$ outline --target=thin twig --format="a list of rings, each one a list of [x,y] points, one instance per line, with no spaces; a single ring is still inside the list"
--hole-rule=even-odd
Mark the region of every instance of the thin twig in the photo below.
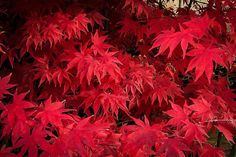
[[[224,119],[220,120],[222,119],[211,119],[213,120],[208,120],[203,122],[199,122],[199,124],[211,122],[211,123],[216,122],[236,122],[236,120],[234,119],[231,120],[227,119],[226,120]]]

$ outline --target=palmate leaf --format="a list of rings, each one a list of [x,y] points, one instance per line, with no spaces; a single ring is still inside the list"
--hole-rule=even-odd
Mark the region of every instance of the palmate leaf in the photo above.
[[[143,12],[148,18],[149,12],[149,10],[147,4],[142,0],[125,0],[124,8],[131,5],[131,11],[132,13],[136,12],[137,16],[140,16]]]
[[[206,121],[214,118],[214,110],[212,109],[212,105],[203,98],[198,98],[200,99],[192,99],[192,100],[194,104],[188,107],[190,108],[190,109],[194,111],[193,116],[197,118],[200,118],[201,121]]]
[[[215,157],[225,157],[224,153],[222,149],[223,148],[215,148],[210,145],[204,145],[206,146],[202,147],[202,151],[200,155],[202,157],[210,157],[208,156]]]
[[[9,75],[2,78],[0,78],[0,100],[4,98],[4,94],[10,94],[8,90],[9,89],[15,86],[15,85],[9,83],[11,76],[11,74],[9,74]]]
[[[188,117],[190,113],[190,112],[187,107],[187,104],[184,105],[183,108],[176,104],[172,103],[171,104],[172,109],[165,112],[165,114],[170,115],[168,116],[172,117],[168,122],[167,124],[169,125],[178,126],[182,126],[185,122],[189,120],[189,117]]]
[[[173,28],[169,31],[163,31],[163,33],[157,36],[154,40],[155,40],[151,48],[149,49],[151,50],[160,46],[160,47],[157,54],[155,55],[157,56],[163,54],[169,47],[169,51],[168,58],[170,58],[171,57],[173,52],[180,43],[182,50],[183,54],[183,58],[185,58],[187,49],[189,47],[190,43],[191,45],[195,45],[194,39],[196,39],[196,37],[192,34],[192,30],[190,29],[184,29],[181,25],[180,27],[180,32],[175,32]]]
[[[38,110],[40,111],[35,115],[35,118],[39,119],[41,122],[42,126],[46,127],[49,124],[53,125],[59,128],[61,128],[63,127],[62,120],[70,121],[72,122],[74,121],[72,117],[66,114],[63,113],[68,112],[73,110],[71,109],[65,109],[64,103],[59,101],[53,102],[52,103],[51,96],[49,99],[44,102],[45,103],[40,106],[42,106],[42,110]]]
[[[174,100],[174,98],[178,96],[178,97],[182,97],[182,91],[178,85],[175,82],[171,81],[170,80],[168,77],[161,75],[163,76],[158,76],[158,74],[153,82],[153,88],[148,90],[144,93],[146,101],[150,98],[152,104],[154,104],[155,101],[158,100],[160,107],[163,101],[167,102],[170,100],[168,99]]]
[[[223,55],[224,51],[222,49],[215,47],[210,47],[212,46],[207,47],[207,48],[199,44],[197,48],[190,51],[187,55],[193,57],[192,59],[191,59],[186,72],[188,72],[194,69],[195,69],[195,75],[196,73],[195,80],[196,81],[205,73],[210,84],[211,80],[213,73],[214,67],[213,62],[222,66],[225,66],[226,68],[226,65],[223,59]]]
[[[25,134],[23,134],[22,138],[21,138],[15,143],[14,148],[18,148],[19,147],[21,148],[19,154],[18,152],[18,156],[24,156],[25,153],[28,152],[28,156],[35,157],[39,156],[38,155],[38,147],[43,150],[45,151],[49,148],[49,144],[46,139],[45,139],[47,135],[45,129],[44,131],[41,127],[37,127],[35,126],[31,133],[29,129]]]
[[[124,93],[123,89],[116,85],[113,85],[114,82],[113,81],[111,82],[107,81],[107,85],[101,85],[101,87],[95,90],[96,89],[84,89],[83,93],[82,91],[80,95],[80,96],[85,98],[84,99],[82,105],[86,111],[89,107],[92,107],[94,111],[95,114],[98,114],[100,109],[102,109],[104,115],[110,115],[111,113],[115,115],[117,118],[119,109],[128,114],[128,109],[126,105],[126,102],[129,100],[127,95]]]
[[[119,51],[112,51],[104,50],[104,43],[102,47],[100,42],[100,44],[97,45],[92,48],[97,52],[98,50],[100,54],[97,56],[95,55],[93,50],[87,47],[87,44],[82,47],[81,48],[81,52],[72,52],[72,56],[68,58],[67,71],[75,67],[77,68],[77,76],[82,84],[84,80],[89,86],[91,82],[91,81],[95,76],[99,83],[101,83],[101,80],[107,76],[108,76],[113,79],[117,82],[123,77],[123,74],[121,73],[120,66],[122,64],[115,55]]]
[[[204,129],[204,126],[190,122],[191,121],[187,121],[186,120],[185,125],[181,130],[186,133],[185,134],[184,137],[189,144],[191,143],[195,140],[201,145],[206,142],[207,138],[208,137],[209,137]]]
[[[185,155],[183,151],[190,151],[190,148],[186,145],[188,144],[185,144],[183,139],[179,138],[173,138],[171,139],[172,138],[168,139],[162,140],[162,143],[159,148],[158,153],[164,153],[166,157],[185,157]]]
[[[145,115],[144,122],[138,119],[134,118],[132,118],[134,121],[136,125],[131,125],[123,126],[122,130],[124,133],[123,132],[124,137],[122,138],[124,147],[123,150],[124,150],[124,154],[126,154],[130,156],[144,156],[153,155],[156,153],[150,149],[161,140],[159,139],[163,139],[165,136],[163,132],[161,130],[163,126],[160,124],[149,125],[151,124]]]
[[[34,103],[24,100],[24,99],[28,93],[29,92],[24,93],[20,93],[20,94],[16,91],[13,96],[13,102],[6,105],[0,104],[2,106],[0,106],[3,111],[2,112],[0,115],[0,119],[1,119],[4,125],[3,126],[2,136],[9,136],[12,132],[12,142],[15,143],[18,138],[20,138],[21,135],[25,133],[25,132],[28,128],[29,116],[29,112],[27,112],[27,110],[32,109],[36,107]]]

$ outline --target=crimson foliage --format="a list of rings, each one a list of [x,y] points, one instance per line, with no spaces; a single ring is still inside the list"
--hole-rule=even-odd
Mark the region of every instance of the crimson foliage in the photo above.
[[[145,0],[40,0],[1,0],[0,5],[0,58],[0,109],[1,129],[0,156],[59,157],[75,156],[88,157],[156,156],[167,157],[201,156],[206,157],[222,157],[230,153],[230,145],[234,145],[234,139],[236,123],[236,97],[232,89],[235,77],[236,37],[236,0],[208,0],[207,4],[192,0],[184,0],[182,6],[176,9],[166,8],[167,1]]]

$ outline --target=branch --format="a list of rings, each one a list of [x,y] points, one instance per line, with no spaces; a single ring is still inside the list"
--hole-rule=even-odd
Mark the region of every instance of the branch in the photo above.
[[[192,6],[193,0],[190,0],[190,1],[188,5],[189,10]]]
[[[226,122],[231,123],[236,122],[236,119],[228,120],[230,119],[211,119],[213,120],[209,120],[202,122],[198,122],[199,124],[211,122],[211,123],[218,122]]]

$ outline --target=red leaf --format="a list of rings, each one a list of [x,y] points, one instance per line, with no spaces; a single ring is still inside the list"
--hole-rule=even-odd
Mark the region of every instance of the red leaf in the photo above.
[[[173,28],[169,31],[163,31],[163,33],[159,35],[155,38],[155,41],[150,49],[151,50],[160,46],[160,48],[156,56],[162,54],[169,48],[169,51],[168,58],[172,56],[173,51],[175,50],[179,43],[180,45],[181,43],[181,47],[183,52],[183,58],[185,58],[186,52],[189,44],[194,45],[195,45],[194,38],[196,38],[191,33],[192,30],[188,29],[183,29],[180,25],[180,32],[175,32]]]
[[[38,147],[44,150],[48,148],[49,144],[47,142],[45,138],[46,138],[46,132],[39,127],[35,127],[32,131],[32,133],[30,133],[30,130],[26,131],[28,132],[24,134],[22,138],[18,140],[14,146],[16,148],[21,147],[21,149],[18,155],[23,157],[27,150],[28,152],[28,156],[33,157],[37,157],[38,155]]]
[[[8,90],[9,89],[15,86],[16,85],[10,84],[9,83],[11,76],[11,74],[9,74],[9,75],[2,78],[2,80],[0,77],[0,100],[4,98],[4,94],[10,94]]]
[[[0,117],[2,120],[4,125],[3,126],[3,132],[2,136],[9,135],[12,131],[12,141],[13,143],[19,138],[21,134],[25,133],[26,129],[28,128],[29,116],[29,112],[26,111],[26,110],[34,108],[36,106],[32,103],[24,100],[24,99],[28,92],[19,94],[16,91],[13,96],[13,102],[6,105],[1,105],[1,108],[3,108],[3,112],[1,113]]]
[[[54,102],[51,101],[51,96],[48,100],[47,99],[43,105],[42,103],[43,110],[38,112],[34,117],[40,119],[41,122],[44,127],[45,127],[49,124],[53,125],[59,128],[59,129],[63,127],[62,120],[72,121],[72,122],[74,121],[72,117],[66,114],[62,114],[65,112],[71,111],[71,109],[65,109],[64,106],[63,102],[58,101]]]
[[[145,116],[145,122],[142,122],[141,120],[133,118],[131,118],[135,121],[136,125],[131,125],[125,126],[121,129],[125,132],[127,132],[123,138],[124,147],[123,149],[124,153],[129,155],[130,156],[135,156],[140,153],[145,154],[145,156],[152,155],[156,153],[150,148],[160,141],[160,139],[164,138],[164,133],[161,131],[162,127],[160,124],[158,124],[150,126],[148,119]]]
[[[216,126],[217,129],[224,134],[224,135],[228,141],[234,143],[234,138],[233,140],[234,135],[232,134],[230,130],[229,130],[224,126],[219,124],[219,125]]]
[[[214,118],[214,114],[213,112],[212,105],[203,98],[199,98],[201,99],[192,99],[192,100],[194,104],[188,107],[192,110],[196,112],[192,115],[201,119],[201,121],[206,121]]]
[[[131,9],[132,11],[130,12],[134,13],[136,11],[137,16],[140,16],[143,12],[146,16],[147,18],[149,14],[149,10],[147,5],[144,1],[143,3],[143,0],[125,0],[124,8],[130,5],[131,5]]]
[[[107,36],[99,36],[98,31],[95,31],[97,32],[93,35],[95,36],[92,36],[91,40],[93,43],[92,49],[93,49],[95,55],[97,55],[98,52],[100,55],[103,55],[103,53],[107,52],[108,48],[109,49],[113,47],[109,44],[105,43],[105,40],[107,40]]]
[[[62,38],[62,34],[61,30],[59,30],[58,26],[54,24],[52,24],[50,23],[49,25],[44,28],[43,29],[43,37],[42,37],[44,41],[44,42],[49,41],[50,46],[56,45]]]
[[[187,121],[188,121],[188,115],[190,114],[188,110],[186,105],[185,104],[183,108],[182,109],[179,105],[172,103],[171,104],[172,109],[165,112],[165,113],[171,117],[172,117],[168,122],[167,124],[177,126],[179,126]]]
[[[207,133],[206,132],[203,128],[203,127],[197,124],[195,124],[191,122],[186,121],[185,123],[186,125],[182,128],[182,132],[183,131],[185,132],[185,136],[183,137],[189,142],[187,143],[192,143],[193,140],[195,140],[200,144],[204,143],[205,141],[206,143],[206,137],[208,137]]]
[[[187,145],[183,142],[183,140],[176,138],[172,139],[167,139],[163,140],[163,143],[161,144],[159,149],[158,152],[163,153],[165,153],[166,157],[185,157],[185,153],[184,155],[183,151],[190,151],[190,150]]]
[[[191,59],[186,72],[190,71],[193,69],[195,69],[196,77],[195,76],[195,81],[196,81],[203,75],[204,71],[206,75],[210,84],[213,72],[213,62],[216,62],[214,63],[219,64],[226,67],[226,66],[223,60],[222,55],[224,52],[220,48],[210,47],[206,48],[201,45],[199,45],[197,49],[193,49],[186,55],[191,56],[195,58]]]
[[[200,156],[203,157],[225,157],[225,156],[222,149],[220,148],[215,148],[209,145],[207,145],[203,147],[203,150]]]

